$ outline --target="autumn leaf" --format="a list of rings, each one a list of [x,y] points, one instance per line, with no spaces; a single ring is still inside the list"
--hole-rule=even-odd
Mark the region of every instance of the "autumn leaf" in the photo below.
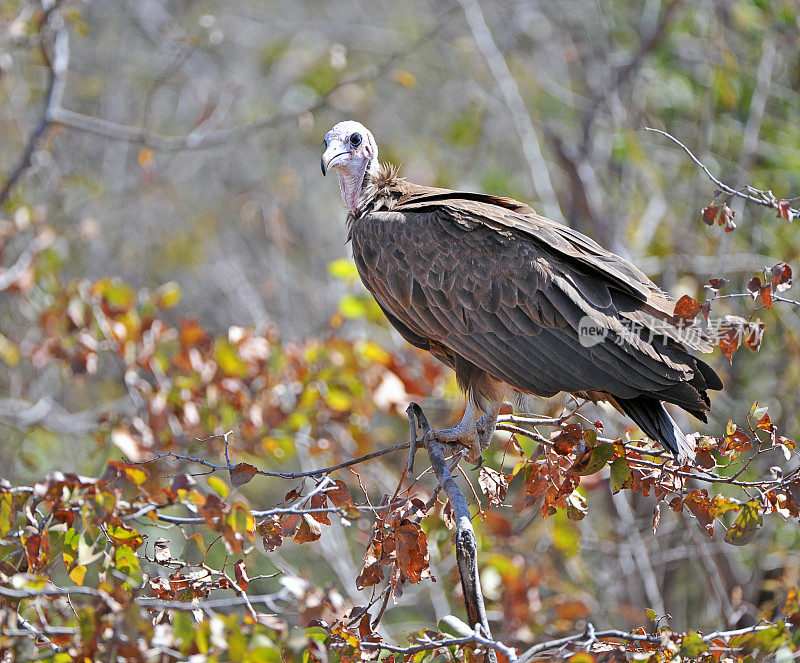
[[[731,232],[737,227],[733,220],[736,212],[726,205],[712,205],[703,208],[702,213],[702,221],[711,227],[716,223],[720,226],[724,226],[726,232]]]
[[[360,518],[360,514],[350,492],[343,480],[335,480],[333,488],[326,490],[325,494],[330,502],[336,507],[343,510],[347,515],[348,518],[352,520]]]
[[[748,291],[751,295],[754,300],[758,297],[761,289],[761,281],[760,277],[756,275],[748,282],[746,287]]]
[[[744,505],[736,519],[729,529],[725,537],[725,541],[734,545],[740,546],[749,543],[763,523],[763,520],[759,508],[759,504],[756,500],[752,500]]]
[[[236,583],[241,590],[246,590],[250,580],[248,576],[245,561],[241,559],[234,564],[234,568]]]
[[[715,293],[719,292],[728,282],[728,280],[724,278],[713,278],[709,280],[709,284],[705,287]]]
[[[367,587],[375,585],[384,578],[384,573],[379,563],[383,552],[381,543],[374,539],[370,544],[366,551],[362,570],[356,579],[356,586],[359,591]]]
[[[759,351],[763,340],[764,331],[766,326],[765,323],[757,323],[753,322],[748,324],[748,333],[744,340],[744,344],[750,349],[754,351]]]
[[[293,539],[294,543],[304,543],[318,540],[321,536],[321,526],[308,514],[303,514],[299,527]]]
[[[594,474],[600,471],[612,457],[614,453],[614,445],[610,443],[600,443],[589,450],[583,457],[579,459],[569,468],[569,472],[575,475],[584,476]]]
[[[553,450],[560,455],[566,455],[572,452],[575,447],[583,441],[583,428],[578,424],[564,424],[561,429],[551,434],[551,441],[553,445]]]
[[[683,295],[676,304],[673,315],[673,324],[682,326],[693,320],[701,310],[702,304],[688,295]]]
[[[309,502],[309,507],[312,509],[324,509],[327,505],[328,499],[326,493],[320,491],[312,496]],[[313,519],[322,524],[331,525],[327,512],[316,513],[310,514]]]
[[[478,481],[482,491],[487,497],[487,501],[489,505],[501,505],[505,500],[508,484],[507,478],[503,473],[483,465],[481,468]]]
[[[787,264],[782,262],[775,265],[771,269],[772,280],[771,278],[772,288],[777,292],[783,292],[789,289],[792,284],[792,268]]]
[[[433,579],[428,564],[428,546],[426,534],[418,523],[408,520],[404,520],[399,527],[395,529],[396,557],[398,566],[410,583],[414,584],[426,578]]]
[[[250,464],[246,463],[239,463],[230,470],[230,475],[231,485],[234,487],[238,487],[247,483],[258,474],[257,468]]]

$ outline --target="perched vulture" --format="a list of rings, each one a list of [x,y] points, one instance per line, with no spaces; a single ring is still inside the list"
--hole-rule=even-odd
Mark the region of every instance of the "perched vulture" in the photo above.
[[[712,351],[711,341],[700,334],[690,335],[672,323],[675,303],[632,264],[570,228],[540,216],[529,205],[504,197],[421,186],[398,177],[395,167],[379,163],[376,140],[366,127],[351,120],[336,125],[325,135],[321,171],[337,170],[342,197],[348,208],[349,238],[359,275],[391,323],[408,342],[427,351],[454,369],[459,384],[468,394],[466,413],[459,426],[434,432],[437,439],[468,445],[473,458],[489,445],[503,396],[508,390],[547,397],[563,391],[596,402],[605,400],[632,419],[648,437],[660,443],[678,457],[693,458],[693,448],[662,404],[673,403],[705,422],[710,403],[707,391],[723,388],[714,370],[692,353]],[[478,408],[485,412],[476,422]]]

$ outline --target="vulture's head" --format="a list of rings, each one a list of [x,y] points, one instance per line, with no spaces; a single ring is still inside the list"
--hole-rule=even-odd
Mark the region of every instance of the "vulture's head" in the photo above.
[[[355,212],[367,175],[378,170],[378,148],[372,133],[360,123],[353,121],[344,121],[337,124],[324,136],[324,152],[321,162],[323,176],[331,169],[336,169],[343,198],[351,212]]]

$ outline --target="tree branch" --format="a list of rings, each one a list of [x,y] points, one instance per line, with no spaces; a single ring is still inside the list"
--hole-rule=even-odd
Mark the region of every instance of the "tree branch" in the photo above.
[[[771,191],[765,191],[749,186],[745,189],[756,195],[751,195],[742,191],[737,190],[725,184],[712,174],[705,164],[698,159],[687,146],[666,131],[645,126],[645,131],[651,131],[663,135],[680,147],[720,190],[732,196],[737,197],[746,201],[772,209],[778,212],[780,217],[791,220],[800,216],[800,210],[790,207],[788,201],[776,199]]]
[[[29,138],[20,160],[8,176],[0,194],[0,205],[5,203],[18,180],[31,164],[32,158],[42,139],[52,122],[52,112],[59,105],[64,93],[66,76],[69,60],[69,49],[68,32],[65,26],[61,25],[56,32],[53,45],[53,55],[52,60],[47,51],[44,34],[55,11],[58,7],[61,0],[49,0],[43,4],[45,10],[41,20],[39,41],[43,59],[49,66],[48,80],[45,106],[39,122]]]
[[[477,559],[477,539],[472,525],[469,506],[463,493],[458,486],[448,467],[445,457],[444,445],[431,435],[432,430],[423,411],[418,404],[411,402],[407,410],[411,437],[415,439],[418,428],[423,434],[422,441],[428,452],[432,468],[440,484],[448,496],[456,525],[455,541],[457,562],[463,591],[469,626],[481,635],[491,639],[491,631],[489,627],[480,581]],[[493,649],[486,653],[489,663],[497,663],[497,653]]]

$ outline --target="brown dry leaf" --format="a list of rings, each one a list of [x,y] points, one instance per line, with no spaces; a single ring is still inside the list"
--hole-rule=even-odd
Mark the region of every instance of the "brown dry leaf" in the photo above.
[[[760,293],[760,298],[763,305],[767,308],[771,308],[772,304],[772,290],[770,285],[766,285],[761,288]]]
[[[231,485],[234,487],[238,487],[247,483],[258,474],[257,468],[250,464],[246,463],[239,463],[230,470],[230,475]]]
[[[384,574],[379,562],[382,555],[382,546],[380,542],[373,540],[370,544],[365,554],[364,563],[362,570],[356,579],[356,585],[357,589],[361,590],[369,586],[374,586],[384,578]]]
[[[709,535],[713,535],[715,514],[713,513],[712,504],[710,500],[706,489],[696,490],[698,489],[689,492],[684,499],[684,504],[688,510],[692,513],[700,524],[708,531]]]
[[[724,356],[728,358],[730,363],[732,363],[732,356],[739,347],[742,340],[743,330],[747,323],[745,319],[738,316],[733,316],[727,315],[719,325],[717,329],[717,342]]]
[[[303,514],[299,529],[292,540],[296,543],[304,543],[318,540],[321,536],[321,527],[309,514]]]
[[[481,490],[487,497],[487,501],[489,505],[500,505],[505,501],[508,485],[507,477],[503,473],[484,465],[481,468],[478,480]]]
[[[355,503],[349,490],[342,480],[337,480],[334,482],[335,488],[326,490],[325,494],[330,502],[335,506],[345,512],[348,519],[353,520],[359,519],[361,515],[357,508]]]
[[[702,209],[702,219],[704,223],[710,226],[714,225],[716,221],[720,211],[720,206],[716,205],[710,205],[712,206],[707,206]]]
[[[757,323],[753,322],[748,324],[748,332],[746,337],[744,340],[744,344],[750,349],[754,351],[759,351],[762,343],[765,327],[765,323]]]
[[[257,525],[257,531],[262,538],[262,541],[265,549],[269,552],[274,550],[281,545],[282,539],[280,525],[275,520],[267,519]]]
[[[733,220],[736,212],[726,205],[711,205],[702,209],[702,221],[711,227],[716,223],[720,226],[724,226],[726,232],[731,232],[737,227]]]
[[[551,433],[551,441],[555,452],[561,455],[567,455],[572,452],[576,445],[583,442],[583,430],[580,424],[567,424],[562,426],[561,430]]]
[[[426,535],[419,524],[405,519],[395,531],[396,557],[398,566],[410,583],[414,584],[424,579],[432,577],[428,564],[428,547]]]
[[[325,492],[319,492],[311,497],[309,506],[313,509],[321,509],[326,507],[328,499]],[[324,512],[309,514],[316,521],[323,524],[330,525],[331,523],[329,519],[328,514]]]
[[[300,519],[300,515],[295,513],[290,513],[282,515],[281,519],[281,530],[282,536],[287,537],[292,536],[299,525]]]

